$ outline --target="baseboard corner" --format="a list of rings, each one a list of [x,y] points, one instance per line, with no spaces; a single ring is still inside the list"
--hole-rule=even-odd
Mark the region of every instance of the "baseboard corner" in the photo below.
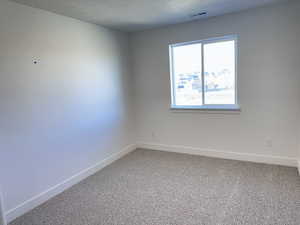
[[[277,156],[263,155],[248,153],[243,153],[231,151],[218,150],[187,146],[171,145],[152,143],[148,143],[138,142],[137,147],[140,148],[163,151],[171,152],[188,154],[195,155],[210,157],[226,159],[244,161],[258,163],[262,163],[276,165],[286,166],[293,167],[297,167],[297,162],[299,167],[299,162],[295,158],[283,157]]]
[[[31,198],[20,204],[14,208],[4,212],[4,218],[8,223],[21,216],[42,204],[52,198],[73,186],[83,180],[104,168],[112,163],[117,160],[123,157],[133,151],[137,148],[137,144],[130,144],[125,147],[119,152],[115,153],[96,164],[83,170],[67,179],[55,185],[41,193]]]

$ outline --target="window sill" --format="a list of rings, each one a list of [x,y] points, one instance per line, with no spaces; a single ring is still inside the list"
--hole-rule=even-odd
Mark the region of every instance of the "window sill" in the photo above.
[[[229,114],[238,114],[242,111],[241,110],[240,106],[236,105],[231,105],[229,106],[200,106],[202,107],[197,106],[193,107],[194,106],[171,106],[170,110],[173,112],[199,112],[206,113]]]

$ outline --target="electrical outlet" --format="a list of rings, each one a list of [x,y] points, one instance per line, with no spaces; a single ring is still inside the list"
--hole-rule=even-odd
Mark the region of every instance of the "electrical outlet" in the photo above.
[[[265,147],[270,148],[274,147],[273,146],[273,142],[272,139],[268,138],[266,139],[265,140]]]
[[[151,137],[153,141],[156,140],[156,134],[153,130],[151,133]]]

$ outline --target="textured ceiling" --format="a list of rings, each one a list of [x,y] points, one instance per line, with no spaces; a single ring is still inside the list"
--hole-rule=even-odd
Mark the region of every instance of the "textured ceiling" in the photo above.
[[[210,17],[257,7],[278,2],[283,2],[288,0],[11,0],[13,1],[34,7],[39,8],[85,21],[124,31],[134,31],[143,30],[156,27]],[[207,11],[207,15],[190,18],[193,15],[205,11]]]

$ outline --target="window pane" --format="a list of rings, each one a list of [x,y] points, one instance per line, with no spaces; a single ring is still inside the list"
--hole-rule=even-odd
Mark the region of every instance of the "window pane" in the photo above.
[[[193,44],[189,45],[174,47],[173,48],[173,86],[175,101],[175,105],[188,106],[195,106],[202,105],[202,86],[201,75],[202,71],[201,54],[201,44]]]
[[[235,41],[225,41],[221,42],[206,44],[204,46],[204,74],[205,88],[204,86],[205,94],[205,104],[235,104]]]

